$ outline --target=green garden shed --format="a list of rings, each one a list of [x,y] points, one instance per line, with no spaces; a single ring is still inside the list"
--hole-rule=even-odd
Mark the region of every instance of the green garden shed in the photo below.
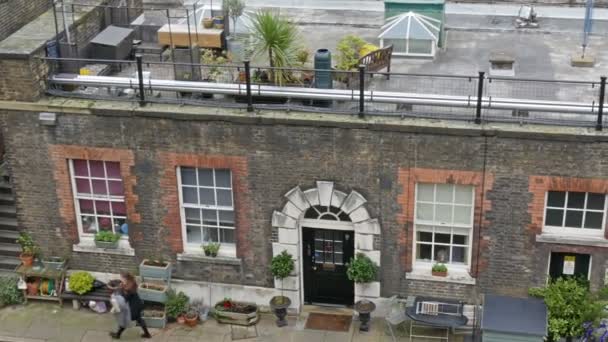
[[[547,309],[543,300],[534,298],[516,298],[504,296],[492,295],[486,295],[484,298],[483,311],[481,326],[483,342],[543,342],[547,333],[548,326],[547,321]]]
[[[440,49],[444,46],[445,33],[444,35],[445,13],[445,0],[384,0],[385,19],[394,18],[398,16],[409,12],[413,12],[420,16],[427,17],[434,19],[433,24],[439,28],[438,39],[437,44]]]

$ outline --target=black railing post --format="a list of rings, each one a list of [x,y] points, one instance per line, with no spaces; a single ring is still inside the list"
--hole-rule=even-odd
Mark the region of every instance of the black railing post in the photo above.
[[[365,87],[365,72],[366,66],[364,65],[360,65],[359,68],[359,110],[358,114],[360,118],[364,117],[365,109],[365,99],[364,95]]]
[[[254,110],[253,105],[253,101],[251,87],[251,79],[250,66],[250,62],[251,61],[248,60],[244,61],[245,75],[246,84],[247,104],[247,111],[249,112],[253,112]]]
[[[476,114],[474,123],[475,122],[477,124],[481,124],[481,113],[482,105],[483,89],[483,85],[485,76],[485,72],[479,72],[478,82],[477,93]]]
[[[600,132],[603,128],[603,111],[605,98],[606,76],[602,76],[600,86],[599,103],[597,121],[596,126],[596,130]]]
[[[142,55],[140,54],[136,54],[137,71],[138,75],[139,85],[139,102],[140,106],[144,106],[145,104],[144,82],[143,75]]]

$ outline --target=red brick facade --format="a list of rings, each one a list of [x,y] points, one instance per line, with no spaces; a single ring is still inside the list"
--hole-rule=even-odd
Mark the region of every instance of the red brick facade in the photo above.
[[[397,222],[407,228],[400,231],[399,240],[401,246],[406,246],[402,250],[401,258],[405,271],[411,271],[413,263],[412,246],[414,239],[414,232],[413,228],[414,222],[415,188],[417,183],[455,184],[462,185],[471,185],[475,187],[474,226],[472,245],[471,275],[475,276],[487,266],[487,262],[483,258],[479,260],[477,256],[484,254],[482,252],[488,248],[488,241],[482,230],[489,224],[484,215],[492,208],[491,203],[487,198],[487,194],[492,188],[494,181],[493,174],[485,173],[485,179],[483,172],[414,168],[408,169],[400,168],[398,178],[402,191],[398,198],[398,202],[403,210],[397,215]]]
[[[541,176],[529,176],[529,191],[532,195],[532,200],[529,205],[529,212],[531,219],[529,229],[534,235],[541,234],[544,223],[545,199],[547,191],[568,191],[583,192],[608,193],[608,179],[573,178],[569,177]],[[608,238],[608,230],[605,229],[605,237]]]
[[[64,225],[64,236],[68,236],[73,243],[78,243],[79,239],[69,167],[69,159],[78,159],[119,162],[124,187],[125,201],[127,212],[127,222],[140,223],[141,219],[140,214],[136,212],[135,206],[138,202],[138,197],[134,192],[134,187],[136,184],[136,176],[130,171],[134,164],[134,159],[132,151],[124,149],[100,148],[88,147],[69,145],[50,145],[49,152],[53,165],[53,172],[59,204],[59,213]],[[141,241],[143,238],[142,232],[130,231],[130,239],[134,241]]]
[[[161,201],[166,209],[163,221],[163,229],[168,229],[164,234],[164,239],[174,253],[183,253],[183,242],[178,190],[177,171],[178,166],[202,168],[215,168],[230,169],[232,174],[236,232],[237,256],[241,257],[250,250],[250,241],[246,238],[251,227],[250,216],[250,205],[248,180],[248,167],[246,157],[210,155],[185,154],[160,152],[158,158],[162,173],[160,184],[162,192],[162,197]]]

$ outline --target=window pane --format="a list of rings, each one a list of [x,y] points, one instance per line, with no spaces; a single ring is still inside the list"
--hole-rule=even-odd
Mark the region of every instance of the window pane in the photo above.
[[[184,203],[194,204],[198,204],[198,196],[196,188],[187,187],[183,187],[183,199]]]
[[[234,243],[234,230],[232,229],[220,229],[221,239],[219,240],[223,243]]]
[[[214,192],[213,189],[203,188],[199,188],[200,198],[200,204],[205,205],[209,205],[214,206],[215,204]]]
[[[473,194],[472,187],[468,186],[456,185],[455,188],[455,203],[462,204],[472,204],[473,200]]]
[[[471,224],[471,207],[465,207],[455,206],[454,209],[454,223],[463,224]]]
[[[452,223],[452,206],[450,205],[436,205],[435,218],[435,222],[448,223]]]
[[[215,210],[202,210],[203,220],[203,224],[206,225],[217,226],[218,222],[217,215],[217,211]]]
[[[219,187],[224,187],[231,188],[230,170],[224,169],[226,170],[217,170],[215,171],[216,179],[216,186]]]
[[[437,191],[436,196],[436,202],[451,203],[453,203],[453,186],[448,184],[437,184],[436,187]]]
[[[435,245],[434,251],[435,253],[434,259],[435,261],[444,263],[445,262],[449,262],[450,248],[449,246],[439,245]]]
[[[417,193],[417,199],[420,201],[425,201],[432,202],[433,200],[434,185],[430,184],[426,184],[420,183],[418,184]]]
[[[112,202],[111,205],[112,205],[112,209],[113,215],[120,216],[126,216],[126,207],[124,202]]]
[[[100,215],[110,215],[110,202],[108,201],[95,201],[95,205],[97,214]]]
[[[463,235],[453,235],[453,244],[466,245],[467,243],[467,236]]]
[[[567,210],[566,215],[565,226],[569,227],[578,228],[582,227],[582,222],[583,212],[581,211],[573,211]]]
[[[211,169],[198,169],[198,172],[199,186],[208,186],[212,187],[214,185],[213,180],[213,170]]]
[[[417,254],[416,258],[420,260],[431,260],[432,258],[432,246],[430,245],[422,244],[418,244],[417,247]]]
[[[432,242],[433,234],[429,232],[418,232],[418,236],[417,240],[419,241],[428,242]]]
[[[604,208],[605,195],[603,194],[592,193],[588,193],[587,204],[587,209],[590,209],[603,210]]]
[[[99,217],[98,220],[100,230],[112,230],[112,222],[110,218],[106,217]]]
[[[218,199],[216,200],[218,201],[217,205],[220,206],[232,207],[232,192],[229,190],[217,190]]]
[[[180,168],[181,178],[181,183],[184,185],[196,185],[196,174],[195,169],[191,168],[183,167]]]
[[[334,254],[334,263],[337,264],[343,264],[343,254]]]
[[[550,226],[562,226],[563,224],[563,215],[564,211],[563,210],[553,209],[547,209],[546,214],[546,218],[545,225]]]
[[[199,209],[189,208],[185,208],[185,213],[186,223],[189,224],[193,224],[200,225],[201,223],[200,215],[200,211]]]
[[[187,229],[187,242],[190,243],[201,244],[202,242],[201,228],[197,226],[187,226],[186,231]]]
[[[585,223],[584,228],[597,229],[601,229],[602,227],[603,213],[591,212],[586,212],[585,219]]]
[[[87,161],[85,160],[73,160],[74,172],[75,176],[83,176],[87,177],[88,175],[88,168]]]
[[[107,177],[110,178],[121,179],[120,166],[121,165],[117,162],[105,162],[106,167]]]
[[[234,219],[234,211],[219,211],[219,215],[220,225],[223,226],[229,227],[233,227],[235,226]]]
[[[123,190],[122,181],[108,181],[109,193],[110,195],[115,196],[123,196],[124,194]]]
[[[584,192],[569,192],[568,195],[568,203],[567,207],[570,208],[584,208],[585,194]]]
[[[126,225],[126,220],[123,218],[114,218],[113,222],[114,226],[114,232],[120,234],[128,234],[128,228]]]
[[[219,242],[218,237],[218,229],[216,228],[210,228],[204,227],[203,230],[203,241],[206,242]]]
[[[416,212],[416,218],[420,220],[424,220],[431,221],[433,220],[433,204],[417,203]]]
[[[93,200],[84,200],[80,199],[79,201],[80,211],[81,213],[86,214],[86,213],[90,214],[94,214]]]
[[[451,241],[451,235],[449,234],[435,234],[435,243],[444,243],[449,244]]]
[[[92,182],[93,190],[93,194],[98,195],[107,195],[106,182],[105,180],[99,180],[93,179]]]
[[[564,207],[566,194],[565,192],[557,191],[549,191],[548,193],[547,202],[547,206],[556,207]]]
[[[86,179],[78,178],[74,181],[76,181],[76,185],[77,193],[82,194],[90,194],[91,192],[90,186],[89,179]]]
[[[97,231],[97,227],[95,218],[92,216],[81,216],[81,221],[84,234],[85,233],[96,233]]]
[[[467,252],[466,254],[467,249],[464,247],[452,247],[452,262],[465,263],[467,262]]]
[[[105,178],[104,165],[105,164],[101,161],[89,161],[89,163],[91,175],[93,177]]]

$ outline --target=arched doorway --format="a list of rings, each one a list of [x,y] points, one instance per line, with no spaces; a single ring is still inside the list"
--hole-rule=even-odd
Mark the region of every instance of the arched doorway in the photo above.
[[[351,257],[358,253],[366,254],[380,266],[380,252],[375,246],[374,239],[381,233],[378,219],[371,218],[366,207],[366,199],[355,190],[347,194],[334,188],[334,182],[318,181],[316,187],[302,191],[300,187],[295,187],[285,194],[287,201],[282,210],[273,212],[272,224],[278,231],[278,242],[273,244],[273,256],[286,250],[296,258],[296,269],[292,276],[282,282],[275,282],[275,288],[282,288],[298,308],[305,302],[352,305],[359,297],[377,298],[380,294],[380,282],[375,282],[364,287],[356,286],[346,278],[346,266]]]

